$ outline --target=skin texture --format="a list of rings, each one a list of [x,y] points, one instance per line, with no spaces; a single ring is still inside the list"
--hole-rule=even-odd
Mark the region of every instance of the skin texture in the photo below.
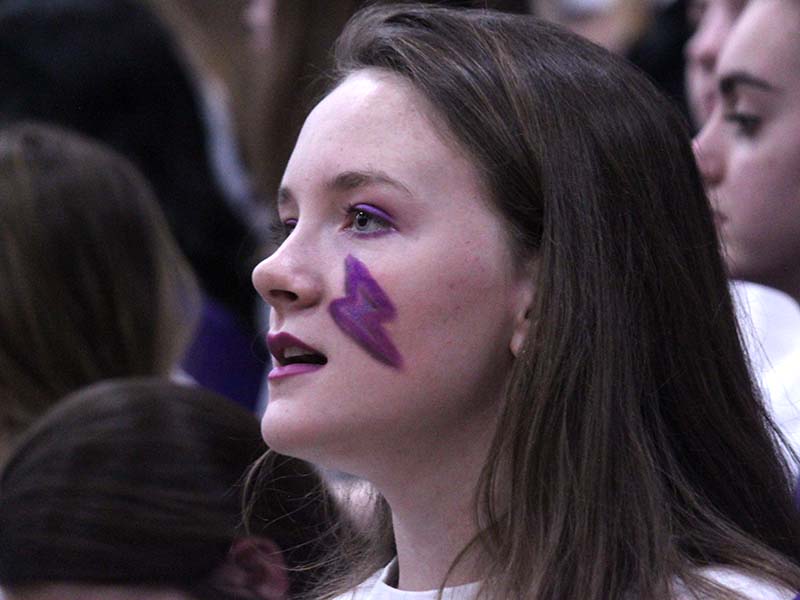
[[[719,59],[717,77],[722,99],[695,142],[697,156],[715,211],[732,277],[761,283],[779,289],[800,300],[800,142],[800,6],[788,0],[753,0],[737,22]]]
[[[332,301],[329,308],[332,318],[340,328],[366,350],[374,359],[396,368],[402,367],[402,358],[382,326],[382,322],[394,320],[396,313],[395,307],[376,281],[371,276],[367,266],[349,254],[345,261],[346,281],[346,296]]]
[[[289,234],[281,246],[255,269],[252,281],[263,298],[271,304],[270,333],[287,332],[327,356],[327,364],[310,373],[269,381],[270,401],[262,422],[262,432],[272,449],[367,478],[392,505],[403,589],[430,589],[438,584],[451,559],[474,534],[470,494],[484,461],[492,437],[505,381],[514,359],[511,341],[523,339],[534,289],[529,270],[514,259],[505,222],[497,216],[474,166],[452,142],[424,99],[402,78],[368,69],[349,76],[313,110],[306,121],[284,175],[278,201],[279,215]],[[403,358],[402,371],[374,359],[333,320],[328,307],[347,288],[345,259],[357,255],[397,309],[397,318],[382,325]],[[471,576],[456,572],[452,583]]]
[[[695,24],[695,31],[685,47],[686,65],[686,89],[690,109],[694,122],[701,127],[709,118],[717,99],[717,86],[714,72],[720,52],[736,20],[744,7],[746,0],[692,0],[689,5],[689,17]]]

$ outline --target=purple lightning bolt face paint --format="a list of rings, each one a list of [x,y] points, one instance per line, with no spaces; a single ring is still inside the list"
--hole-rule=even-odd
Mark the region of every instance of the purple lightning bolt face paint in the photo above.
[[[329,311],[336,324],[375,359],[394,368],[402,368],[402,358],[381,323],[393,320],[396,315],[395,307],[364,264],[352,255],[348,255],[345,261],[346,283],[346,296],[332,301],[329,306]]]

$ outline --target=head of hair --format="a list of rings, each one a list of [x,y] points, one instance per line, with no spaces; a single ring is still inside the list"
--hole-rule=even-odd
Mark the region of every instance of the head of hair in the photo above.
[[[4,283],[0,303],[0,398],[0,429],[14,436],[19,433],[64,394],[101,379],[134,375],[166,375],[179,359],[191,334],[199,304],[194,276],[175,245],[148,183],[129,162],[107,148],[65,130],[28,123],[0,130],[0,278]]]
[[[347,20],[360,8],[376,0],[338,0],[334,2],[319,2],[315,0],[294,0],[289,3],[279,3],[272,17],[271,36],[267,51],[261,50],[253,58],[254,72],[249,72],[240,82],[239,100],[244,100],[244,105],[240,109],[247,121],[247,128],[242,132],[248,161],[262,195],[272,195],[278,187],[300,129],[311,104],[324,90],[326,79],[324,75],[331,67],[331,48]],[[528,0],[427,0],[428,2],[460,8],[486,6],[510,12],[524,13],[528,11]]]
[[[217,588],[216,570],[224,561],[235,539],[248,533],[268,538],[280,547],[289,571],[291,593],[303,591],[316,558],[326,542],[326,525],[332,516],[332,508],[312,497],[321,480],[312,468],[300,460],[284,457],[274,462],[269,472],[270,490],[260,498],[247,524],[241,522],[241,480],[247,468],[264,450],[258,421],[252,414],[219,395],[199,387],[183,386],[156,377],[100,382],[69,395],[31,428],[12,456],[0,477],[0,584],[8,588],[62,582],[163,586],[183,590],[198,598],[233,599],[238,597]]]
[[[134,163],[150,181],[177,243],[191,264],[205,292],[235,311],[247,323],[252,317],[254,294],[249,283],[249,260],[255,244],[242,220],[230,209],[211,170],[206,131],[194,81],[172,34],[144,3],[131,0],[5,0],[0,3],[0,80],[5,84],[0,103],[0,125],[25,120],[43,121],[66,127],[107,144]]]
[[[711,213],[694,161],[684,118],[644,77],[611,53],[542,21],[486,11],[460,11],[428,6],[371,7],[354,16],[337,43],[337,82],[362,69],[384,70],[406,79],[425,98],[450,141],[469,156],[489,191],[489,200],[507,226],[519,261],[531,265],[537,295],[526,343],[510,375],[500,421],[478,488],[476,517],[481,533],[472,545],[483,553],[487,597],[555,599],[624,597],[667,598],[677,579],[702,590],[712,585],[696,574],[696,567],[712,564],[730,565],[800,588],[798,520],[790,492],[789,469],[776,450],[780,438],[755,391],[740,340]]]

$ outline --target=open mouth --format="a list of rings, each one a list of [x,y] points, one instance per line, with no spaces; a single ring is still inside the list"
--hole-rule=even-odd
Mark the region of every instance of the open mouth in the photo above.
[[[267,339],[268,348],[276,363],[281,366],[285,366],[298,364],[319,365],[325,365],[327,362],[327,358],[324,354],[320,352],[291,335],[286,333],[280,333],[276,334],[270,334]]]
[[[279,364],[283,366],[293,364],[312,364],[323,365],[327,363],[327,359],[324,355],[317,353],[311,353],[295,346],[286,348],[282,355],[276,356],[276,359]]]

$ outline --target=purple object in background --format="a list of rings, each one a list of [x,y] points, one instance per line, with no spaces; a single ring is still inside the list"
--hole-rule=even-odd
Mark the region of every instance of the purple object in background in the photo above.
[[[255,333],[250,331],[242,324],[234,313],[220,303],[206,296],[203,305],[203,310],[195,337],[188,349],[181,363],[181,368],[197,383],[225,396],[249,410],[255,411],[261,387],[264,381],[268,354],[261,341]]]
[[[402,358],[381,323],[396,318],[396,309],[386,294],[373,278],[364,264],[352,255],[348,255],[345,261],[346,281],[346,296],[332,301],[328,309],[337,325],[349,336],[353,339],[375,359],[394,368],[401,368]]]

